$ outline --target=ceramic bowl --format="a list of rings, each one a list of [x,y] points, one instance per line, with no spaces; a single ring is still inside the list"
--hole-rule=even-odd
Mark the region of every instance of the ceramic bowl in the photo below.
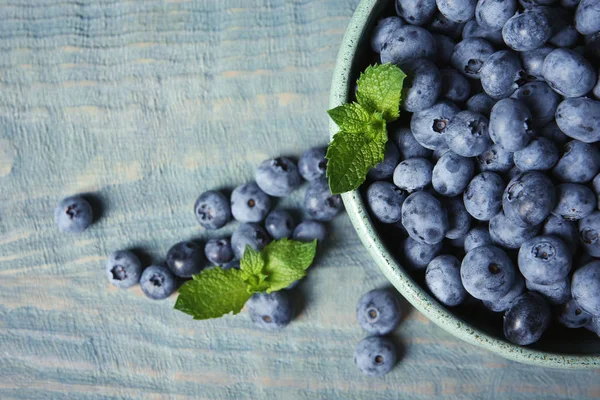
[[[539,342],[531,346],[524,347],[511,344],[504,339],[502,332],[502,314],[479,309],[462,308],[456,309],[447,308],[437,301],[424,289],[423,280],[403,268],[394,255],[394,246],[385,242],[386,238],[381,229],[370,218],[359,190],[343,194],[342,198],[351,221],[361,240],[382,272],[404,297],[417,309],[432,321],[453,335],[469,343],[486,349],[506,358],[524,363],[548,367],[565,368],[600,368],[600,338],[584,329],[570,330],[554,324]],[[330,108],[334,108],[348,101],[359,73],[369,64],[377,61],[369,47],[369,36],[378,19],[384,16],[393,14],[393,1],[373,0],[361,0],[346,30],[335,67],[330,96]],[[337,127],[332,121],[330,127],[330,138],[338,131]]]

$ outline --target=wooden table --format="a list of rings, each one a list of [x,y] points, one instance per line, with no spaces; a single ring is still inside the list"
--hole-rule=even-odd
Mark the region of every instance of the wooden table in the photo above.
[[[102,266],[109,251],[134,247],[143,253],[145,263],[161,261],[170,245],[179,240],[215,236],[199,227],[192,215],[193,200],[205,189],[233,187],[250,179],[258,162],[279,154],[296,155],[310,146],[326,144],[328,91],[336,54],[346,25],[358,0],[139,0],[1,0],[0,13],[0,399],[115,399],[119,398],[280,399],[596,399],[600,397],[599,371],[559,371],[516,364],[457,340],[413,310],[395,335],[404,346],[404,357],[391,374],[379,379],[364,377],[351,362],[355,344],[365,335],[354,320],[354,304],[364,292],[387,283],[359,242],[346,216],[340,216],[330,225],[331,235],[316,264],[297,292],[305,306],[296,320],[281,333],[267,333],[254,329],[246,314],[200,323],[172,309],[174,298],[158,302],[146,299],[138,288],[121,292],[107,284]],[[55,204],[65,195],[91,192],[102,215],[98,222],[82,235],[59,234],[51,218]],[[300,206],[303,189],[280,206]],[[231,233],[232,225],[217,235]]]

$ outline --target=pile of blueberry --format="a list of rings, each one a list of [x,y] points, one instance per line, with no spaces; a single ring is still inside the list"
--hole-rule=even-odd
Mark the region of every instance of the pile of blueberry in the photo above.
[[[396,0],[397,15],[381,19],[371,35],[371,46],[382,63],[394,63],[406,72],[402,104],[404,119],[390,127],[385,160],[370,171],[365,196],[373,217],[380,222],[402,248],[399,255],[407,268],[424,271],[426,288],[444,305],[451,307],[478,299],[492,312],[504,312],[504,336],[513,343],[527,345],[536,342],[554,319],[570,328],[586,327],[600,335],[600,259],[600,223],[599,198],[600,194],[600,84],[597,77],[600,64],[600,1],[592,0]]]
[[[210,266],[224,268],[239,268],[239,261],[248,245],[259,252],[273,239],[291,238],[298,241],[310,242],[316,239],[320,243],[325,239],[327,230],[324,222],[332,220],[343,208],[340,196],[331,194],[324,175],[327,165],[324,148],[311,148],[302,155],[297,165],[290,158],[280,157],[262,162],[256,170],[255,181],[239,186],[232,191],[230,199],[219,191],[208,191],[200,195],[194,206],[194,211],[199,224],[209,230],[218,230],[235,218],[239,223],[231,238],[216,238],[208,240],[204,246],[192,241],[186,241],[175,244],[167,253],[165,265],[152,265],[144,268],[139,258],[131,251],[118,251],[111,254],[106,263],[105,270],[108,281],[119,288],[129,288],[139,283],[146,296],[156,300],[165,299],[176,290],[181,279],[188,279]],[[265,329],[276,329],[287,325],[294,315],[293,305],[286,291],[255,294],[246,304],[252,322]],[[55,209],[55,221],[62,232],[80,233],[92,224],[93,211],[89,202],[80,196],[65,198]],[[287,211],[279,209],[271,210],[275,198],[288,196],[302,184],[302,178],[310,182],[304,197],[304,213],[309,218],[296,225],[292,217]]]

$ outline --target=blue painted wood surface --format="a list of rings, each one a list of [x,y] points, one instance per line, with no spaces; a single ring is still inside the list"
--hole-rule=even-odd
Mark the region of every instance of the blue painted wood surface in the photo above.
[[[1,0],[0,5],[0,399],[434,399],[600,399],[599,371],[559,371],[520,365],[461,342],[435,326],[413,310],[394,335],[404,346],[404,358],[393,372],[379,380],[362,376],[352,363],[353,346],[364,336],[354,319],[354,305],[363,292],[387,284],[362,247],[345,215],[330,223],[331,235],[322,254],[297,292],[305,306],[296,320],[280,334],[256,331],[245,314],[201,323],[171,309],[175,298],[156,303],[145,298],[138,288],[121,292],[109,286],[102,272],[107,253],[122,248],[140,248],[148,261],[160,262],[171,244],[183,239],[230,234],[233,224],[218,234],[204,231],[193,221],[192,206],[198,194],[207,189],[232,187],[250,179],[256,165],[265,158],[281,154],[296,155],[310,146],[326,144],[328,91],[336,53],[346,25],[358,0],[143,0]],[[59,234],[52,220],[52,209],[64,195],[94,192],[103,215],[85,234],[75,236]],[[303,193],[302,189],[279,205],[283,207],[299,207]]]

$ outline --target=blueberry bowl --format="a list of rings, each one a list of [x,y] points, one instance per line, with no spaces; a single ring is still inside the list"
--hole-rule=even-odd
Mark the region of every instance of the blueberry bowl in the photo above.
[[[353,225],[365,247],[386,277],[413,306],[432,321],[461,340],[491,351],[505,358],[523,363],[547,367],[582,369],[600,368],[600,337],[585,329],[567,329],[554,323],[538,342],[528,346],[515,345],[505,339],[503,332],[503,313],[492,313],[476,300],[457,307],[446,307],[431,295],[425,284],[422,271],[414,272],[403,267],[398,248],[399,238],[386,226],[371,218],[364,200],[365,193],[365,183],[359,190],[342,194],[345,207]],[[361,0],[346,30],[337,59],[332,82],[329,108],[333,108],[353,100],[356,79],[368,65],[380,62],[371,49],[369,36],[379,20],[383,17],[394,15],[394,0]],[[330,122],[330,139],[339,129],[334,122]],[[408,124],[408,120],[401,117],[399,123]]]

